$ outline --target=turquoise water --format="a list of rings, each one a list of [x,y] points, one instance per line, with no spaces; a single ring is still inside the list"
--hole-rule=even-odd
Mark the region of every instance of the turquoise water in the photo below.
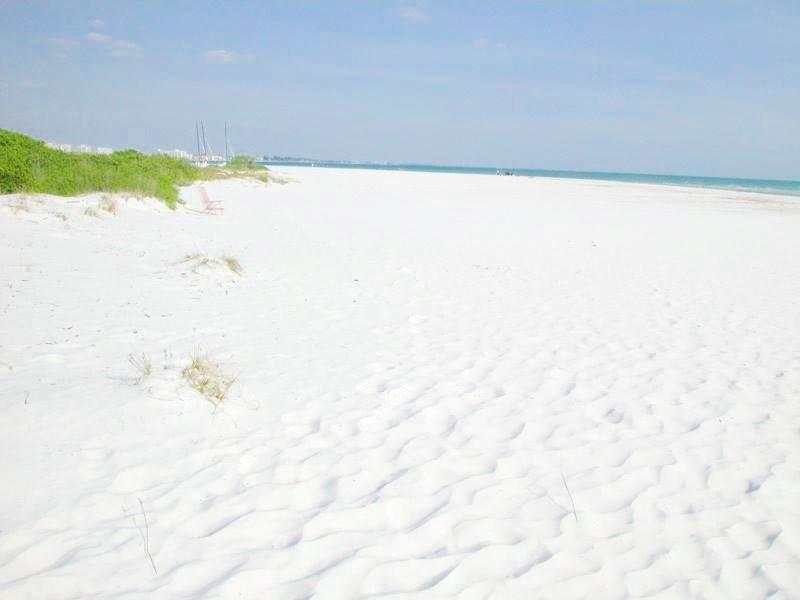
[[[508,173],[521,176],[546,177],[589,180],[659,184],[766,193],[795,196],[800,196],[800,181],[729,178],[648,174],[571,171],[528,169],[511,169],[487,167],[460,167],[418,164],[347,163],[332,161],[319,161],[314,163],[303,161],[265,161],[261,164],[281,166],[312,166],[326,168],[343,168],[377,170],[408,171],[446,173],[487,174]]]

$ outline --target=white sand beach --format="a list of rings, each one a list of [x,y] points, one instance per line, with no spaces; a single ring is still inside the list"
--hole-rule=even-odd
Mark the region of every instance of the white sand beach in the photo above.
[[[585,598],[799,598],[800,589],[800,200],[767,195],[606,182],[336,169],[281,168],[292,181],[284,185],[225,180],[202,184],[222,211],[205,215],[198,184],[182,190],[188,209],[170,211],[158,202],[117,199],[116,213],[94,208],[101,197],[0,196],[0,482],[0,599],[114,599]],[[217,406],[190,386],[183,374],[193,354],[217,363],[225,381],[236,380]],[[240,274],[226,267],[225,256],[241,263]]]

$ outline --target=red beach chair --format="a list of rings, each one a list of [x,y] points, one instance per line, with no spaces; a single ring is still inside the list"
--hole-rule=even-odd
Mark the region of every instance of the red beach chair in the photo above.
[[[211,199],[203,185],[199,188],[203,204],[203,211],[212,214],[221,214],[224,210],[220,201],[215,201]]]

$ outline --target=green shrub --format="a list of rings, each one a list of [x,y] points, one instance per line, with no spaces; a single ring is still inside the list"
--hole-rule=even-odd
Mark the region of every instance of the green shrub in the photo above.
[[[97,191],[114,192],[127,192],[160,198],[173,209],[179,201],[177,186],[187,185],[199,178],[199,169],[186,161],[164,156],[148,156],[133,150],[118,151],[109,155],[91,154],[72,154],[49,148],[42,142],[11,131],[0,129],[0,193],[37,192],[68,196]]]
[[[227,161],[226,167],[236,169],[252,169],[257,167],[255,159],[249,156],[243,155],[239,155],[233,157]]]

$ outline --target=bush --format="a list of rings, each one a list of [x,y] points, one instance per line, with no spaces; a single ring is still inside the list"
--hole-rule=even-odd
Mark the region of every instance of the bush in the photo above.
[[[230,168],[239,169],[252,169],[257,167],[255,159],[249,156],[242,155],[232,157],[227,163],[226,167]]]
[[[109,155],[89,154],[72,154],[49,148],[42,142],[11,131],[0,129],[0,193],[37,192],[68,196],[97,191],[114,192],[127,192],[160,198],[173,209],[179,201],[177,186],[187,185],[199,178],[199,169],[186,161],[164,156],[148,156],[133,150],[118,151]]]

